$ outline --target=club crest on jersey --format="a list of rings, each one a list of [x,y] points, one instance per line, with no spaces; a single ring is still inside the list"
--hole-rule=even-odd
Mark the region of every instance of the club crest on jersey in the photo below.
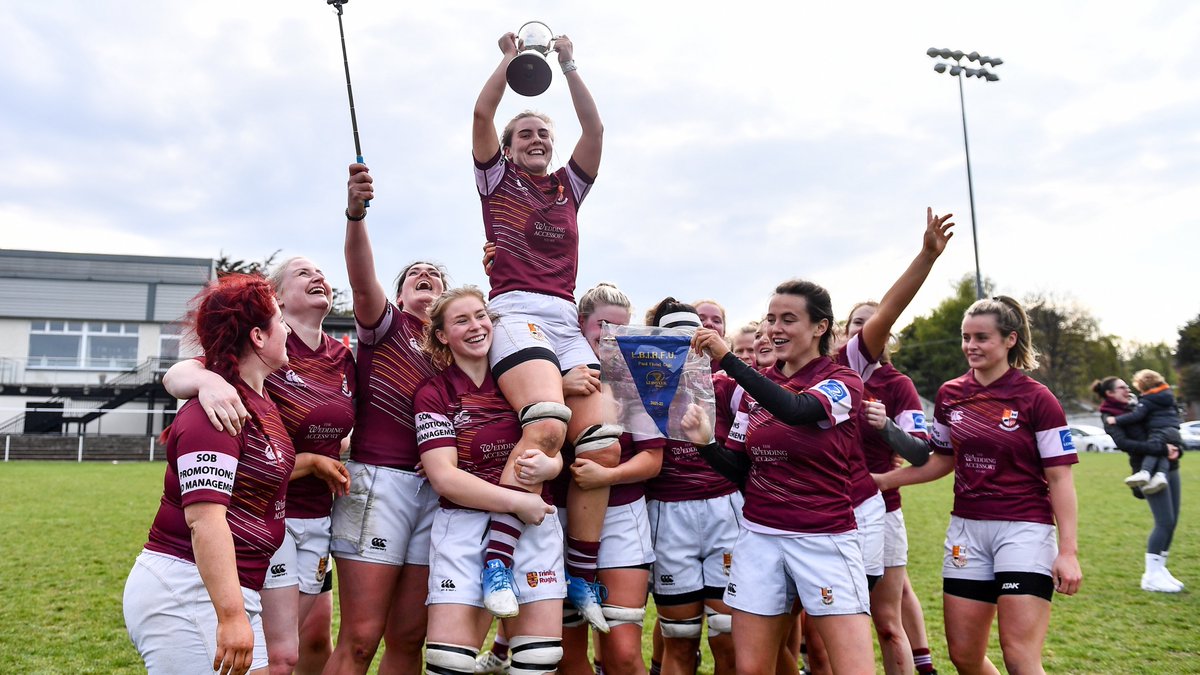
[[[266,442],[264,446],[264,454],[267,459],[273,462],[279,462],[281,458],[275,451],[273,447],[270,442]]]
[[[726,576],[729,576],[731,571],[732,557],[732,552],[723,552],[723,569]]]
[[[955,567],[962,568],[967,565],[967,556],[965,551],[965,547],[958,545],[952,545],[952,551],[951,562]]]
[[[539,582],[538,572],[528,572],[526,575],[526,579],[527,583],[530,588],[534,588],[538,586]]]
[[[1005,409],[1001,417],[999,424],[999,428],[1006,431],[1014,431],[1019,428],[1018,417],[1018,411],[1010,409]]]
[[[316,574],[316,581],[320,582],[323,581],[327,571],[328,557],[324,556],[319,559]]]
[[[820,587],[821,600],[824,605],[831,605],[834,601],[834,596],[832,587]]]
[[[301,377],[292,370],[288,369],[285,375],[285,381],[293,386],[302,387],[306,387],[306,384]]]
[[[531,323],[527,324],[531,337],[538,340],[545,341],[547,340],[543,332],[537,324]]]
[[[410,346],[413,350],[418,352],[422,351],[421,347],[415,337],[410,337],[409,342]]]
[[[348,398],[352,397],[352,393],[349,388],[347,376],[343,372],[342,376],[341,387],[341,392],[344,396]]]

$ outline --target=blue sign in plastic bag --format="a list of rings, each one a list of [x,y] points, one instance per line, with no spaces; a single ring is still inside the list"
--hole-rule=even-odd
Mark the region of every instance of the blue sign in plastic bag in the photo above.
[[[705,408],[710,420],[716,415],[709,356],[690,351],[690,344],[694,329],[606,325],[603,330],[600,345],[601,372],[606,394],[615,405],[618,421],[628,431],[639,437],[663,437],[687,441],[686,436],[680,426],[680,421],[690,404],[695,403]]]

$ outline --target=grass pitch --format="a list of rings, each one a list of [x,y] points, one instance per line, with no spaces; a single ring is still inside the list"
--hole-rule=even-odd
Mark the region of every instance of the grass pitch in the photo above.
[[[6,566],[0,577],[0,673],[143,673],[142,665],[125,632],[121,604],[124,580],[144,540],[161,495],[164,464],[130,464],[13,462],[0,465],[0,553]],[[1200,536],[1196,457],[1183,461],[1183,510],[1170,557],[1172,572],[1194,589],[1175,595],[1144,593],[1138,587],[1151,517],[1144,503],[1133,499],[1119,480],[1129,471],[1124,454],[1086,454],[1074,471],[1079,498],[1081,559],[1085,575],[1081,594],[1071,598],[1056,595],[1045,657],[1048,673],[1200,673],[1200,599]],[[904,489],[904,506],[910,541],[909,575],[923,603],[936,666],[944,673],[954,672],[946,656],[942,625],[940,583],[941,545],[952,499],[950,478],[932,484]],[[990,657],[1004,671],[994,632]],[[712,673],[708,662],[700,672]],[[649,631],[644,650],[649,655]]]

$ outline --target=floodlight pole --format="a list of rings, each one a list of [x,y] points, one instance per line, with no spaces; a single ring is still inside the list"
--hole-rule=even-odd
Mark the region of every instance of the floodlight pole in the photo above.
[[[955,50],[931,48],[925,52],[930,58],[952,60],[952,64],[948,69],[946,63],[939,62],[933,67],[936,72],[949,74],[957,78],[960,97],[960,107],[966,163],[975,267],[976,287],[976,299],[984,298],[984,291],[980,265],[973,183],[965,107],[965,99],[962,80],[965,72],[967,77],[978,77],[987,81],[998,81],[999,77],[988,70],[986,66],[997,67],[1003,63],[1003,59],[979,55],[978,52],[965,53]],[[970,61],[979,63],[979,69],[961,66],[961,60],[964,56]]]
[[[961,70],[956,77],[960,95],[960,109],[962,121],[964,144],[968,184],[972,234],[974,253],[976,284],[976,300],[982,299],[984,295],[979,256],[979,250],[976,223],[976,215],[973,191],[973,184],[965,108],[965,101],[963,91],[962,75]]]

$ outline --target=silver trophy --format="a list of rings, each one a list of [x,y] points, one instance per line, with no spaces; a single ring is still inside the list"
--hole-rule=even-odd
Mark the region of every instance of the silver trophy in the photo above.
[[[530,21],[521,26],[517,33],[519,53],[509,64],[506,71],[506,79],[510,87],[518,94],[529,97],[538,96],[547,90],[552,80],[552,70],[546,59],[553,48],[554,34],[546,24],[536,21]]]

